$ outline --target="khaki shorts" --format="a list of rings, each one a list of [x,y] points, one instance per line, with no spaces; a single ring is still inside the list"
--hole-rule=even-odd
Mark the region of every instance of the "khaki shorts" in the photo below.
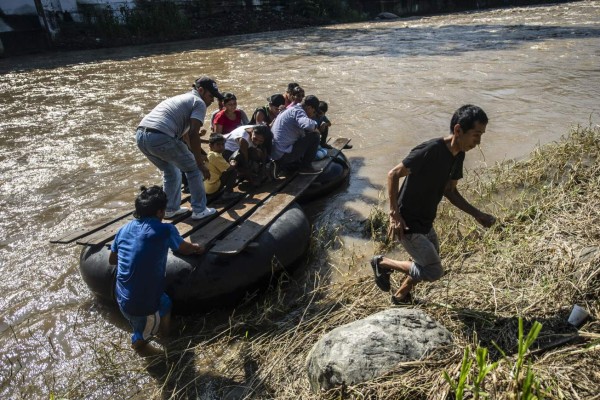
[[[413,261],[409,273],[414,282],[427,281],[434,281],[438,280],[443,276],[444,272],[439,254],[439,241],[435,231],[433,228],[426,234],[415,233],[402,235],[401,243],[412,259]]]

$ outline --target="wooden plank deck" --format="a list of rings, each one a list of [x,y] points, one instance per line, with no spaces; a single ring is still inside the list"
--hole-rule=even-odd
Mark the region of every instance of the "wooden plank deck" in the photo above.
[[[216,215],[200,220],[191,220],[191,212],[179,216],[172,220],[164,221],[173,223],[183,237],[189,236],[192,242],[202,244],[208,247],[226,235],[211,251],[226,254],[235,254],[241,251],[296,199],[319,175],[294,175],[268,182],[255,189],[239,200],[221,204],[210,204],[217,209]],[[97,221],[89,227],[76,229],[56,238],[51,239],[50,243],[60,243],[65,244],[75,242],[80,245],[88,245],[92,246],[105,244],[109,245],[119,229],[133,219],[133,211],[128,211],[108,220]],[[343,137],[334,141],[330,155],[336,156],[349,141]],[[312,164],[318,168],[325,168],[331,161],[330,157]],[[190,208],[190,194],[184,194],[182,198],[182,206]]]
[[[105,217],[90,224],[88,226],[69,231],[61,236],[50,239],[50,243],[57,244],[68,244],[97,232],[113,224],[118,223],[123,227],[124,223],[119,222],[127,217],[131,217],[133,214],[133,210],[131,210],[120,214],[116,217]],[[182,203],[189,201],[191,195],[187,194],[182,194]]]
[[[294,202],[297,197],[305,191],[308,187],[319,175],[296,175],[293,180],[280,191],[274,194],[249,217],[245,220],[232,232],[210,249],[211,253],[233,255],[239,253],[263,231],[268,225],[272,221],[285,211],[285,209]],[[348,139],[337,139],[332,146],[335,150],[333,156],[337,155],[349,141]],[[329,157],[319,162],[314,162],[313,166],[317,168],[324,168],[333,160]]]
[[[201,229],[190,232],[181,233],[182,231],[177,225],[179,232],[184,236],[191,234],[190,239],[191,242],[201,244],[205,246],[209,245],[249,215],[261,205],[267,199],[287,184],[290,180],[281,178],[263,185],[255,193],[251,193],[232,207],[226,210],[208,224]]]
[[[118,216],[113,218],[109,218],[105,220],[99,220],[94,222],[90,227],[86,227],[80,228],[70,231],[66,233],[62,236],[51,239],[49,243],[58,244],[67,244],[71,243],[76,240],[96,232],[122,219],[132,215],[133,211],[128,211],[128,212],[121,214]]]

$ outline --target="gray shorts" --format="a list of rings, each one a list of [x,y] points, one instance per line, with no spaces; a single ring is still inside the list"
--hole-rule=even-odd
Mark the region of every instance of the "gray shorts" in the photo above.
[[[405,234],[400,242],[413,260],[409,273],[414,282],[427,281],[434,281],[440,279],[444,273],[439,254],[439,243],[437,235],[433,228],[426,234],[415,233],[411,234]]]

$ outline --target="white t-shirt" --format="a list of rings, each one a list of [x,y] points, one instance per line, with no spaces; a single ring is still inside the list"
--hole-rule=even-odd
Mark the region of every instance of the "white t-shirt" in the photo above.
[[[190,90],[190,92],[169,98],[163,101],[159,104],[147,115],[142,120],[138,126],[155,129],[170,136],[178,138],[182,137],[190,128],[190,118],[196,119],[203,123],[206,114],[207,108],[196,89]]]
[[[254,125],[244,125],[235,129],[227,135],[225,145],[225,149],[233,152],[238,151],[240,147],[238,141],[238,139],[242,138],[248,142],[248,147],[250,148],[255,147],[251,140],[250,135],[246,129],[254,128]]]

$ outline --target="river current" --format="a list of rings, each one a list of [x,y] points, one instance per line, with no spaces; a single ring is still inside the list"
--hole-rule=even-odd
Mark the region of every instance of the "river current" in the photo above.
[[[214,76],[222,91],[235,92],[240,107],[250,114],[255,107],[265,104],[267,96],[284,91],[288,82],[299,82],[307,92],[329,102],[330,137],[351,137],[354,148],[346,152],[354,167],[349,186],[336,195],[309,208],[316,221],[323,221],[334,214],[338,219],[365,219],[385,186],[386,174],[416,143],[447,134],[452,112],[465,102],[480,105],[491,119],[479,150],[468,153],[466,168],[484,167],[506,159],[525,157],[537,146],[557,139],[575,125],[598,124],[600,109],[600,1],[583,1],[556,5],[501,9],[381,22],[369,22],[145,46],[28,56],[0,60],[0,288],[0,398],[47,398],[50,392],[65,390],[73,376],[93,377],[107,356],[128,342],[129,332],[97,304],[78,273],[79,245],[49,245],[49,239],[99,218],[131,208],[138,185],[160,183],[160,175],[135,147],[134,131],[141,118],[164,98],[185,92],[199,75]],[[368,241],[342,229],[342,237],[366,255],[371,251]],[[93,398],[111,398],[110,384],[94,384]],[[137,382],[130,387],[119,380],[121,393],[135,393]],[[135,359],[135,354],[127,350],[118,357]]]

